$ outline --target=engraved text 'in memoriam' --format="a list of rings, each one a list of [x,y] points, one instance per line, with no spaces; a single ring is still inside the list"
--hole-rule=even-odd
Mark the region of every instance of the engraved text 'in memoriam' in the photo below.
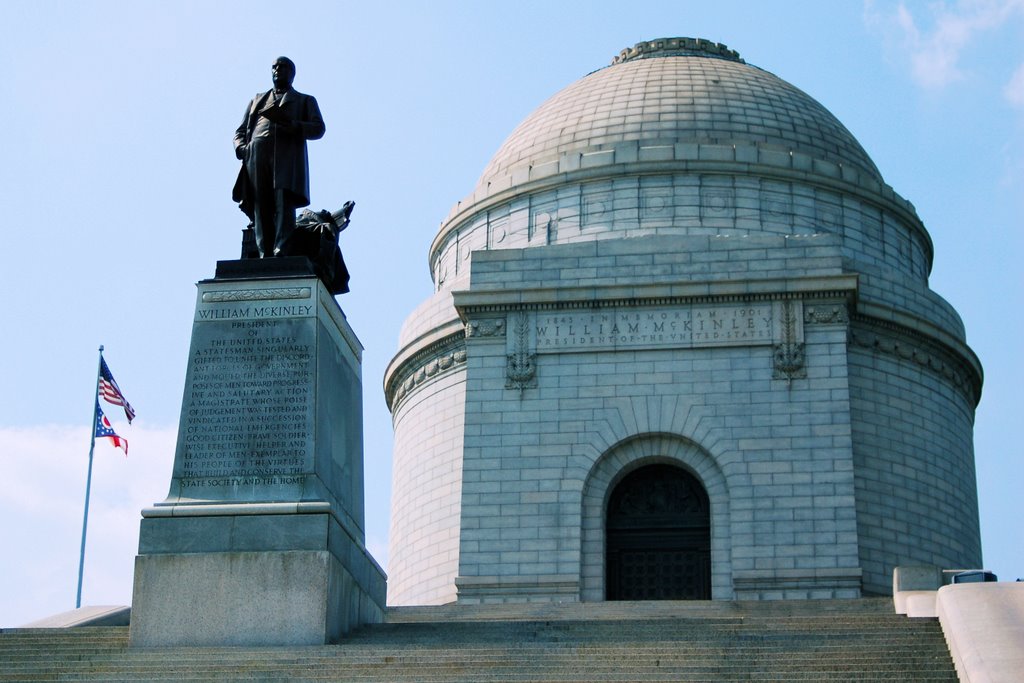
[[[624,348],[648,348],[770,344],[772,339],[772,305],[745,305],[687,306],[625,310],[580,311],[537,314],[537,349],[538,353]]]

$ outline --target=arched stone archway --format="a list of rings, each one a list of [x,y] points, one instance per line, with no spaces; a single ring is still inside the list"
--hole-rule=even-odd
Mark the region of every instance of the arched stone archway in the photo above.
[[[633,470],[616,485],[609,497],[606,519],[606,600],[707,599],[711,598],[710,507],[707,494],[697,478],[680,467],[667,464],[652,464]]]
[[[732,599],[734,595],[732,583],[730,514],[729,494],[724,475],[711,454],[691,441],[675,434],[654,433],[635,436],[617,443],[602,454],[593,465],[583,487],[582,506],[580,598],[585,601],[601,601],[606,599],[606,520],[609,500],[616,486],[633,472],[648,466],[661,464],[680,469],[694,478],[707,496],[709,515],[710,557],[710,598],[715,599]]]

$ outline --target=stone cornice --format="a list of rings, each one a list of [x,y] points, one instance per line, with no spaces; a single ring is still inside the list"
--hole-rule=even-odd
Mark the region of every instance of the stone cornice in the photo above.
[[[980,361],[967,344],[960,338],[922,318],[875,303],[861,300],[858,304],[856,311],[860,320],[869,320],[877,326],[896,331],[904,331],[910,335],[929,340],[949,350],[963,360],[979,378],[979,386],[984,374]]]
[[[384,377],[384,386],[387,387],[393,374],[416,357],[425,353],[429,354],[434,349],[442,348],[448,345],[449,338],[461,336],[464,332],[464,324],[455,315],[406,343],[393,357],[385,370]]]
[[[457,332],[447,335],[408,355],[402,359],[396,357],[389,366],[385,376],[384,387],[385,397],[389,410],[393,413],[402,399],[417,386],[440,375],[445,374],[466,362],[465,340],[465,328],[460,326]]]
[[[547,310],[562,308],[601,308],[625,306],[647,306],[698,303],[721,303],[808,297],[812,295],[816,298],[846,298],[851,304],[856,300],[857,274],[839,274],[818,276],[731,281],[690,281],[667,284],[616,285],[492,290],[488,291],[465,290],[453,292],[454,305],[461,319],[466,323],[470,315],[493,313],[523,309]]]
[[[897,357],[930,370],[949,380],[973,402],[971,407],[976,407],[980,400],[983,381],[982,367],[973,353],[964,343],[951,347],[931,336],[897,323],[855,313],[851,318],[849,336],[851,345],[867,349],[873,352]]]
[[[801,299],[805,302],[803,323],[814,325],[850,325],[850,344],[910,360],[943,375],[978,404],[983,378],[981,364],[965,342],[922,318],[857,299],[858,276],[854,273],[805,277],[734,281],[713,281],[660,284],[536,288],[481,291],[464,290],[452,293],[461,324],[451,321],[406,346],[389,365],[385,378],[385,396],[392,413],[404,397],[417,386],[465,363],[467,337],[503,338],[506,334],[504,316],[507,312],[527,310],[592,309],[751,302]]]
[[[417,386],[465,363],[467,337],[503,338],[506,332],[501,315],[518,310],[586,309],[617,307],[643,307],[690,304],[734,303],[788,299],[845,300],[844,310],[856,303],[857,277],[854,273],[808,277],[734,281],[683,282],[671,284],[659,284],[537,288],[513,290],[474,291],[466,290],[453,293],[455,306],[462,324],[456,328],[450,321],[411,342],[391,361],[385,373],[384,390],[389,409],[393,412],[404,397]]]
[[[204,303],[208,303],[289,299],[307,299],[312,297],[312,288],[308,287],[271,287],[271,288],[224,290],[215,290],[204,292],[201,298]]]

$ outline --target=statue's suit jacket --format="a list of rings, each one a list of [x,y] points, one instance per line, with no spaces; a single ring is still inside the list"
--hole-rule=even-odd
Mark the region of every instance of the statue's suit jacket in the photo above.
[[[321,138],[325,132],[325,125],[315,98],[289,88],[282,97],[279,106],[284,114],[299,127],[299,133],[285,133],[277,124],[273,126],[275,138],[273,166],[274,172],[274,188],[287,190],[292,207],[301,207],[309,205],[308,157],[305,140]],[[255,96],[247,107],[244,117],[234,136],[234,147],[249,146],[261,110],[267,106],[273,90]],[[241,203],[244,211],[252,200],[249,194],[252,188],[248,180],[247,167],[251,161],[247,152],[233,190],[233,199]],[[266,191],[272,188],[259,188],[259,191]]]

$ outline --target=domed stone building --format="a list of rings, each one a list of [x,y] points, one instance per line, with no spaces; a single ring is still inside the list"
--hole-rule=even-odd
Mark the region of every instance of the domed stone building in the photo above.
[[[670,37],[639,44],[552,97],[515,129],[490,162],[470,195],[456,204],[430,245],[429,261],[436,292],[408,317],[384,382],[395,430],[389,604],[680,598],[747,599],[854,597],[890,594],[894,565],[981,566],[972,430],[983,374],[955,310],[928,287],[933,243],[912,205],[892,189],[852,134],[817,101],[774,75],[751,65],[721,44]]]

